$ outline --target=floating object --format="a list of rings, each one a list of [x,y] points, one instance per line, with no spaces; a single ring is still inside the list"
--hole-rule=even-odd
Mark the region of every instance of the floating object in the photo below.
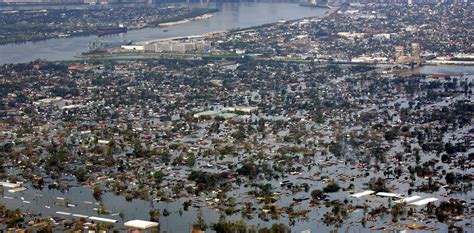
[[[13,200],[15,198],[12,197],[4,196],[4,199],[8,199]]]
[[[374,193],[375,193],[375,191],[367,190],[362,192],[361,192],[350,195],[352,197],[359,198],[365,196],[370,195]]]
[[[126,227],[138,229],[145,229],[154,228],[159,226],[159,223],[155,222],[140,220],[130,220],[132,221],[125,222],[124,225]]]
[[[28,201],[23,201],[23,203],[30,204],[32,202]]]

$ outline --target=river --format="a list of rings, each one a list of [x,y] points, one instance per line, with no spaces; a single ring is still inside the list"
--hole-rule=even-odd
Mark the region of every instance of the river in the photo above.
[[[310,17],[321,16],[325,15],[326,9],[305,7],[301,7],[298,3],[252,2],[228,2],[212,3],[197,3],[196,6],[205,7],[218,8],[219,12],[214,13],[212,18],[200,21],[196,21],[165,28],[170,31],[164,32],[162,28],[149,28],[130,31],[126,34],[106,37],[101,39],[108,41],[132,40],[137,42],[158,39],[181,36],[198,35],[210,32],[220,31],[224,31],[237,28],[244,28],[269,23],[275,22],[281,19],[288,20]],[[4,45],[0,46],[0,64],[29,62],[37,59],[56,60],[64,60],[73,59],[75,55],[87,50],[90,42],[99,39],[95,35],[93,36],[77,37],[61,39],[51,39],[46,41]]]

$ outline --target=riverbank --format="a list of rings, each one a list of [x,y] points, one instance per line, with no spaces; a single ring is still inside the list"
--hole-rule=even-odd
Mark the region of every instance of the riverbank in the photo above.
[[[309,17],[305,18],[290,20],[280,20],[277,22],[253,26],[252,27],[244,28],[231,29],[227,31],[212,32],[201,35],[184,37],[176,37],[152,40],[137,42],[137,44],[142,45],[150,44],[159,41],[163,41],[180,40],[185,39],[210,37],[227,33],[231,34],[233,33],[237,33],[269,27],[282,23],[296,23],[302,20],[311,20],[320,19],[325,17],[329,17],[336,13],[341,7],[335,7],[330,10],[326,11],[324,16]],[[151,52],[142,50],[141,52],[134,49],[133,48],[133,52],[129,52],[125,51],[120,48],[113,49],[98,53],[94,52],[93,53],[85,52],[75,57],[84,59],[85,58],[95,58],[100,57],[103,59],[108,57],[112,59],[117,56],[122,57],[122,56],[129,57],[135,57],[137,54],[145,56],[158,57],[167,56],[170,54],[168,53],[161,54],[154,51]],[[201,20],[210,18],[214,15],[208,14],[196,17],[192,19],[189,19],[173,22],[159,24],[159,26],[165,27],[168,26],[173,26],[190,22],[191,21]],[[224,54],[227,57],[239,57],[242,56],[236,53],[231,53],[224,51],[218,51],[218,57]],[[173,57],[176,55],[179,57],[188,57],[188,54],[184,53],[172,53]],[[216,54],[200,53],[199,57],[200,56],[213,56]],[[196,56],[193,52],[189,55],[194,57]],[[259,57],[256,55],[249,55],[254,58]],[[271,59],[274,60],[281,60],[276,58]],[[309,60],[304,59],[306,63]],[[297,59],[289,59],[292,60],[299,60]]]
[[[210,18],[214,16],[211,14],[202,14],[204,15],[193,17],[195,18],[190,18],[178,21],[162,23],[161,23],[157,26],[164,27],[168,27],[177,25],[190,22],[192,21],[201,20],[209,19]]]
[[[111,27],[116,27],[116,22],[122,22],[130,31],[151,28],[161,27],[165,24],[173,25],[173,22],[187,22],[190,20],[198,20],[208,18],[209,15],[218,11],[218,9],[212,8],[192,8],[188,7],[172,8],[149,8],[138,7],[134,8],[119,8],[112,11],[107,8],[102,9],[58,10],[12,11],[4,11],[4,14],[0,14],[0,21],[12,22],[10,24],[0,25],[0,41],[0,45],[34,42],[60,38],[67,38],[96,35],[98,27],[106,28]],[[135,19],[135,15],[139,13],[144,15],[139,20]],[[25,18],[32,22],[19,21],[15,18]],[[85,25],[84,21],[93,21],[86,24]],[[103,19],[106,14],[108,19]]]
[[[307,8],[301,7],[295,3],[275,3],[247,2],[233,3],[227,2],[219,3],[212,2],[208,3],[192,3],[189,7],[200,8],[215,8],[220,11],[213,13],[213,17],[206,20],[200,20],[174,26],[165,30],[157,27],[153,28],[152,27],[136,30],[130,30],[125,34],[109,36],[100,38],[100,42],[113,43],[119,41],[147,41],[165,38],[180,37],[191,35],[200,35],[218,31],[223,32],[231,29],[244,28],[276,22],[280,20],[292,20],[300,18],[319,16],[323,16],[327,11],[323,9]],[[84,36],[44,40],[37,42],[29,42],[18,44],[9,44],[0,46],[0,54],[9,54],[9,56],[0,56],[0,64],[21,63],[27,63],[39,59],[43,59],[51,61],[66,60],[71,60],[77,55],[87,50],[91,42],[98,40],[98,37],[94,35]]]

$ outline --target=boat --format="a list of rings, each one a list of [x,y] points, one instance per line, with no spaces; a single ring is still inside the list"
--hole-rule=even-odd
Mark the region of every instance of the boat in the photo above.
[[[115,34],[126,33],[128,31],[127,27],[122,26],[124,25],[119,25],[119,27],[105,28],[97,28],[97,34],[99,37],[102,36],[111,35]]]

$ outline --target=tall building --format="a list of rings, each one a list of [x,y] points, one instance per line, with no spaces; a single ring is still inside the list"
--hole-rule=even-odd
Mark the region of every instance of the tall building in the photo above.
[[[396,64],[411,64],[415,63],[416,65],[420,65],[421,63],[421,53],[420,44],[418,43],[412,43],[411,46],[411,50],[410,54],[405,54],[405,50],[404,46],[395,46],[395,53],[394,60]]]
[[[411,56],[412,54],[413,62],[414,62],[418,65],[420,65],[421,61],[421,51],[420,44],[418,43],[412,43],[411,45],[412,49]]]
[[[395,61],[399,60],[401,58],[405,55],[404,52],[404,47],[402,46],[396,46],[395,49]]]

